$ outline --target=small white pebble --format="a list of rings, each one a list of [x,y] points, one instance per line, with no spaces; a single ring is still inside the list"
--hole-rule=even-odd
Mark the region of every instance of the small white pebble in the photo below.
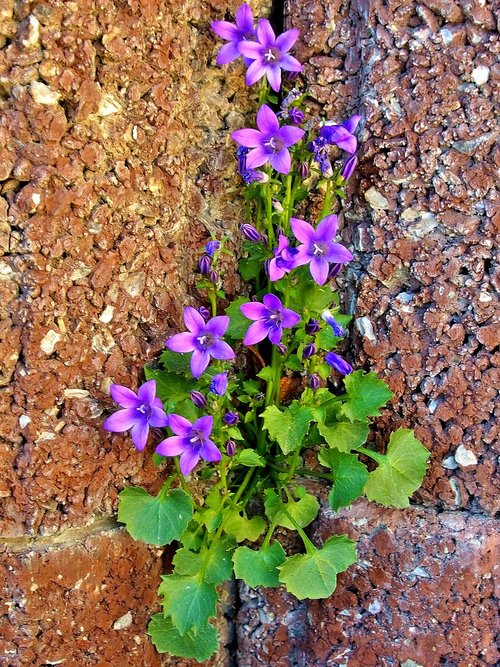
[[[40,343],[40,347],[43,352],[48,355],[52,354],[57,344],[61,338],[60,334],[53,330],[49,330],[46,334],[42,339]]]
[[[21,428],[25,428],[31,421],[31,419],[28,415],[24,415],[24,414],[19,417],[19,425]]]
[[[490,70],[487,66],[481,65],[472,70],[471,76],[475,84],[478,86],[484,85],[489,80]]]
[[[455,453],[454,457],[457,463],[461,468],[465,468],[477,465],[478,461],[476,456],[473,451],[466,448],[461,444],[457,449]]]
[[[127,613],[118,619],[117,619],[113,625],[113,629],[115,630],[119,630],[124,629],[128,627],[132,624],[133,620],[132,614],[129,610]]]

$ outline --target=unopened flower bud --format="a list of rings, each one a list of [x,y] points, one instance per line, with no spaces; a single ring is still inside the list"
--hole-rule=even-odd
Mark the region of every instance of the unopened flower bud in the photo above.
[[[207,255],[203,255],[199,260],[198,265],[200,274],[205,275],[205,276],[209,274],[211,267],[211,260],[209,256]]]
[[[236,451],[236,445],[235,441],[230,439],[225,444],[225,446],[226,452],[229,457],[233,457],[235,455]]]
[[[220,248],[221,245],[219,241],[215,240],[214,240],[207,242],[205,249],[206,254],[210,257],[212,257],[216,251]]]
[[[235,412],[228,412],[223,416],[223,420],[228,426],[232,426],[236,425],[239,421],[239,417],[237,413]]]
[[[348,181],[352,175],[356,167],[357,163],[357,159],[356,155],[352,155],[346,159],[341,169],[340,173],[344,180]]]
[[[306,179],[309,175],[309,167],[307,163],[306,162],[302,162],[299,166],[298,172],[301,179]]]
[[[204,319],[206,320],[210,317],[210,313],[209,309],[204,306],[200,306],[197,310]]]
[[[283,355],[285,355],[287,352],[287,345],[286,347],[283,343],[279,343],[281,344],[277,345],[278,352]]]
[[[311,318],[308,322],[305,327],[305,332],[310,335],[312,335],[316,333],[320,330],[320,328],[318,320],[314,319]]]
[[[320,384],[320,379],[318,375],[317,374],[313,374],[309,376],[308,381],[308,387],[314,391],[315,391],[319,388]]]
[[[261,234],[261,243],[266,246],[268,245],[269,241],[268,236],[265,234]]]
[[[252,225],[248,223],[241,224],[241,232],[244,237],[249,240],[256,243],[261,240],[261,236],[257,229]]]
[[[217,282],[218,278],[218,274],[215,270],[211,269],[209,272],[208,277],[210,281],[211,282],[215,284]]]
[[[342,375],[346,375],[350,374],[353,370],[352,366],[345,360],[334,352],[330,352],[325,355],[325,360],[327,364],[328,364],[336,370]]]
[[[298,71],[287,71],[286,73],[286,77],[289,81],[293,81],[294,80],[298,77],[299,73]]]
[[[299,125],[303,122],[304,118],[304,112],[300,109],[296,107],[294,107],[289,109],[288,113],[290,119],[294,125]]]
[[[223,396],[226,392],[228,387],[228,380],[227,373],[219,373],[213,377],[209,387],[209,391],[214,394],[219,396]]]
[[[336,321],[332,313],[327,309],[321,313],[322,319],[331,326],[334,336],[341,337],[345,336],[345,331],[343,327]]]
[[[314,355],[316,354],[317,348],[316,350],[316,345],[313,343],[309,343],[304,347],[302,356],[303,356],[304,361],[310,358]]]
[[[340,263],[335,263],[331,265],[328,275],[328,280],[335,278],[339,273],[342,268],[343,265]]]
[[[284,210],[282,204],[276,199],[272,199],[272,205],[275,210],[279,213],[283,213]]]
[[[191,399],[195,406],[201,409],[205,408],[207,404],[207,402],[205,396],[200,392],[196,390],[193,390],[190,395]]]

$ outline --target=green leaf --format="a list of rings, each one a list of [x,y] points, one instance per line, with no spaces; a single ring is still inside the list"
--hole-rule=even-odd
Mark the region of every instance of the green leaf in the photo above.
[[[322,287],[316,284],[311,278],[308,270],[297,271],[298,282],[291,293],[290,308],[302,312],[305,306],[311,315],[316,315],[325,309],[331,306],[335,296],[330,286],[326,285]],[[302,272],[302,276],[298,275]]]
[[[366,374],[360,370],[347,375],[344,379],[348,400],[342,405],[342,412],[350,421],[366,421],[369,416],[380,416],[380,408],[386,404],[389,399],[393,397],[393,392],[389,389],[384,381],[378,379],[376,373],[372,372]]]
[[[238,547],[234,553],[233,558],[235,576],[243,581],[249,586],[254,588],[259,586],[270,587],[277,587],[279,584],[279,575],[278,566],[285,562],[286,556],[284,549],[278,541],[274,541],[272,545],[257,550],[253,550],[247,547]]]
[[[300,406],[295,400],[287,409],[280,411],[275,405],[271,405],[266,408],[262,414],[264,421],[264,426],[269,432],[270,438],[278,442],[284,454],[288,454],[300,448],[309,429],[309,425],[313,418],[312,410],[308,407]]]
[[[286,359],[285,363],[285,367],[290,370],[300,372],[303,370],[303,363],[296,354],[292,354]]]
[[[302,528],[310,524],[317,516],[319,509],[319,504],[316,498],[310,494],[306,493],[304,487],[297,487],[296,494],[300,499],[298,501],[290,500],[284,503],[281,503],[278,496],[274,490],[270,489],[266,490],[265,507],[266,514],[270,522],[287,528],[295,531],[296,527],[280,506],[283,505],[299,526]]]
[[[177,551],[173,559],[173,563],[175,567],[175,573],[181,575],[195,575],[203,570],[203,578],[206,583],[213,584],[219,584],[230,579],[232,575],[232,562],[231,557],[236,545],[233,539],[229,537],[225,537],[218,541],[208,549],[199,553],[195,553],[184,548]]]
[[[197,633],[188,632],[184,635],[181,635],[170,618],[166,618],[161,614],[156,614],[152,617],[148,627],[148,634],[159,653],[170,653],[171,655],[183,658],[193,658],[200,663],[209,659],[218,648],[218,634],[215,628],[210,624],[200,627]]]
[[[225,311],[230,318],[230,323],[225,335],[233,339],[242,339],[251,323],[249,319],[244,316],[240,309],[241,304],[248,303],[248,298],[244,297],[239,297],[228,306]]]
[[[260,516],[255,516],[250,519],[242,516],[237,509],[232,509],[228,508],[227,513],[227,519],[224,524],[224,531],[235,538],[237,542],[241,542],[246,539],[253,541],[257,540],[264,531],[266,527],[266,521]]]
[[[412,430],[406,429],[399,429],[391,434],[386,456],[378,454],[376,460],[381,462],[374,471],[369,473],[368,481],[365,486],[365,494],[369,500],[378,502],[385,506],[390,506],[398,508],[404,508],[409,506],[409,498],[420,486],[427,469],[427,461],[429,457],[429,451],[416,439]]]
[[[127,487],[119,495],[118,520],[126,525],[127,530],[134,539],[160,546],[171,543],[181,537],[193,515],[193,508],[190,496],[180,489],[173,489],[163,496],[161,491],[156,497],[150,495],[141,487]]]
[[[170,616],[175,626],[181,635],[191,631],[196,634],[207,624],[208,619],[216,614],[217,595],[215,585],[206,583],[198,574],[191,576],[183,576],[176,574],[162,576],[162,581],[157,592],[165,597],[162,603],[165,616]]]
[[[368,478],[368,472],[365,465],[359,461],[357,455],[340,452],[334,449],[330,450],[323,449],[319,454],[318,458],[321,464],[331,469],[333,474],[333,487],[329,493],[328,500],[330,506],[335,512],[341,507],[350,505],[352,501],[362,494],[365,485]]]
[[[236,458],[236,462],[244,466],[251,467],[265,467],[265,461],[255,450],[249,449],[245,449],[238,453]]]
[[[335,423],[330,426],[324,426],[326,425],[318,421],[318,429],[320,433],[325,439],[329,446],[343,452],[348,452],[359,447],[366,441],[369,431],[369,424],[361,422],[342,422]]]
[[[258,277],[263,265],[262,264],[262,259],[255,257],[250,257],[246,258],[242,258],[239,263],[239,272],[242,277],[245,281],[250,281]]]
[[[273,369],[269,366],[265,366],[265,367],[261,369],[257,375],[257,376],[267,382],[269,382],[274,380],[274,373]]]
[[[330,537],[321,549],[317,549],[312,553],[292,556],[286,560],[284,564],[279,567],[280,573],[279,581],[285,585],[287,590],[301,600],[306,598],[311,599],[328,598],[335,590],[338,573],[345,570],[356,561],[355,543],[348,539],[346,535]]]
[[[190,368],[191,354],[185,354],[174,352],[166,348],[160,355],[159,360],[167,372],[172,372],[180,374],[185,374],[191,377]]]
[[[175,405],[182,400],[189,398],[191,392],[195,387],[195,383],[193,379],[189,379],[177,373],[171,373],[146,366],[145,369],[146,380],[155,379],[157,387],[157,395],[164,403],[169,401]]]

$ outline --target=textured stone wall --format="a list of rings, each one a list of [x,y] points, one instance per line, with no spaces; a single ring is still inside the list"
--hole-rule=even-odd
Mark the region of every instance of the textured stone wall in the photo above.
[[[161,568],[158,551],[133,542],[112,521],[118,491],[129,482],[156,489],[159,472],[123,438],[102,433],[110,381],[136,386],[144,359],[153,357],[193,293],[193,255],[212,230],[232,232],[241,214],[232,194],[234,161],[227,132],[241,125],[248,101],[239,66],[221,70],[212,64],[217,48],[207,23],[240,3],[150,0],[0,1],[0,426],[0,533],[3,600],[0,613],[0,665],[52,665],[161,665],[144,632]],[[300,53],[317,105],[338,121],[354,110],[365,114],[360,172],[343,233],[358,257],[346,278],[347,307],[355,313],[353,361],[380,371],[397,395],[375,434],[382,445],[390,428],[412,425],[433,454],[430,473],[411,511],[393,512],[360,504],[334,518],[325,510],[315,529],[318,540],[336,527],[360,538],[360,563],[340,579],[338,593],[329,602],[298,603],[280,592],[239,590],[237,664],[290,666],[491,665],[499,661],[492,634],[497,624],[494,605],[495,519],[498,508],[498,436],[493,403],[499,378],[493,233],[499,216],[494,187],[495,143],[498,119],[494,88],[498,81],[498,41],[491,0],[355,2],[288,0],[287,21],[303,31]],[[229,665],[224,649],[212,663]],[[230,293],[238,287],[229,276],[225,287]]]

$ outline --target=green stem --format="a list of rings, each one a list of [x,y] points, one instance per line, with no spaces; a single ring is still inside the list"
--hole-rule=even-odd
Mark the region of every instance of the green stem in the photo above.
[[[326,181],[326,186],[325,197],[319,218],[320,221],[329,213],[331,205],[331,179]]]
[[[272,523],[270,526],[262,544],[262,548],[265,548],[269,546],[269,543],[273,533],[277,525],[277,523]]]
[[[373,451],[364,447],[358,447],[356,451],[364,454],[376,461],[376,462],[380,464],[385,462],[386,458],[386,456],[382,454]]]
[[[214,289],[213,287],[209,289],[209,297],[211,305],[212,313],[212,317],[215,317],[217,314],[217,307],[216,300],[215,287]]]
[[[177,475],[177,473],[174,473],[168,477],[157,495],[158,500],[163,500],[167,494],[173,481]]]
[[[290,220],[292,208],[292,184],[293,176],[290,174],[286,176],[285,185],[286,183],[286,190],[284,203],[283,226],[286,235],[288,235],[290,228]]]
[[[276,242],[272,220],[272,192],[271,187],[268,182],[265,186],[266,201],[265,199],[266,215],[266,222],[267,232],[269,239],[269,245],[274,246]]]
[[[296,521],[287,510],[285,504],[278,498],[280,507],[283,512],[295,527],[303,542],[306,549],[308,555],[312,555],[316,552],[316,548],[304,531]]]
[[[191,496],[191,495],[190,491],[183,474],[182,473],[180,469],[179,459],[180,458],[176,457],[174,459],[177,473],[177,477],[178,475],[183,490]]]

